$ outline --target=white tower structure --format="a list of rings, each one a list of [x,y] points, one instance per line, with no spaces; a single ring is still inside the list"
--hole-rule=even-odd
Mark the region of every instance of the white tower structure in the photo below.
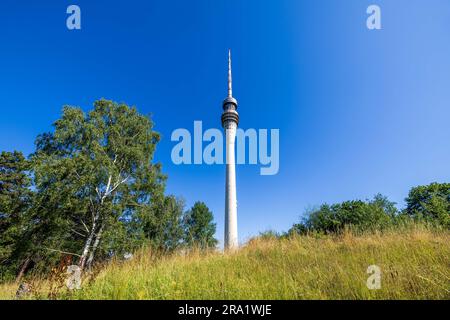
[[[226,177],[225,200],[225,229],[224,242],[225,250],[233,250],[238,248],[237,214],[236,178],[235,165],[235,147],[236,131],[239,120],[239,116],[236,110],[237,108],[237,100],[232,97],[232,84],[231,61],[231,52],[229,49],[228,56],[228,96],[223,102],[223,112],[221,117],[222,125],[225,131],[226,137]]]

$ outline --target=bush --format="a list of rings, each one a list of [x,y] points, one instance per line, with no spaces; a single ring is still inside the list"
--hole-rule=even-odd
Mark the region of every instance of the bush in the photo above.
[[[450,228],[450,183],[432,183],[425,186],[418,186],[411,189],[406,200],[407,206],[403,213],[419,221],[424,220],[428,222],[436,222],[447,228]]]
[[[370,230],[380,230],[392,226],[396,218],[397,210],[394,203],[389,201],[386,197],[379,194],[372,200],[364,202],[360,200],[347,201],[337,204],[330,205],[326,204],[321,205],[319,209],[312,210],[302,222],[293,226],[288,232],[288,234],[304,234],[310,232],[338,233],[350,226],[357,230],[363,231]]]

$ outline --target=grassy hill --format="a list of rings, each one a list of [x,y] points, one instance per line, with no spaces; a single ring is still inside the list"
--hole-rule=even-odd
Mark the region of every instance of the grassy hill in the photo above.
[[[301,236],[288,239],[259,239],[251,241],[237,252],[225,254],[214,252],[207,253],[193,252],[186,254],[178,253],[161,257],[148,250],[139,251],[131,261],[123,262],[119,261],[111,262],[90,280],[83,281],[83,289],[70,293],[60,288],[55,298],[68,299],[450,299],[450,232],[433,230],[415,226],[407,230],[361,235],[346,233],[340,236]],[[381,289],[371,290],[366,287],[368,265],[378,265],[381,269]],[[34,294],[28,298],[47,298],[50,286],[56,287],[47,280],[34,280]],[[5,284],[0,287],[0,298],[13,298],[17,285]]]

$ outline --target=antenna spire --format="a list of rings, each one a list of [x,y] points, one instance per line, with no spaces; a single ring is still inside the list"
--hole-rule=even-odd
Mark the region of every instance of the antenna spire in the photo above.
[[[231,62],[231,49],[229,49],[228,56],[228,97],[232,97],[232,79]]]

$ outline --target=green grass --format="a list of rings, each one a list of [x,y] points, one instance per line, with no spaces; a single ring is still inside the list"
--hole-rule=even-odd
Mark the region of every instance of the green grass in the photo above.
[[[349,233],[339,236],[303,236],[285,240],[269,239],[261,239],[252,241],[235,253],[224,254],[216,252],[208,253],[193,252],[187,255],[175,254],[163,257],[157,257],[148,250],[143,250],[135,255],[134,259],[128,262],[112,262],[98,273],[94,279],[83,284],[83,289],[72,293],[61,292],[57,298],[68,299],[450,299],[450,231],[434,231],[418,227],[409,230],[356,236]],[[366,272],[368,266],[374,264],[381,268],[381,290],[369,290],[366,285],[366,281],[369,276]],[[0,298],[11,298],[11,292],[0,294]],[[0,286],[0,291],[11,289],[10,284]],[[46,297],[41,293],[34,297]]]

